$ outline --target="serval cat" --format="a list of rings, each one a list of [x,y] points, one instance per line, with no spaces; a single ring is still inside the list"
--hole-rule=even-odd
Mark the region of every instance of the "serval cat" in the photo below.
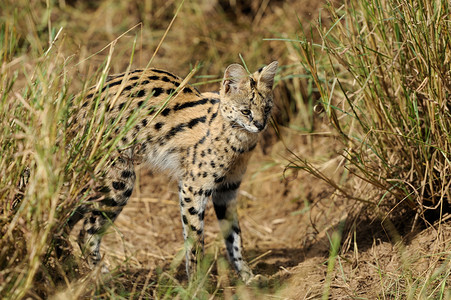
[[[101,258],[99,251],[102,234],[117,217],[131,196],[135,180],[134,165],[140,163],[168,172],[178,183],[181,218],[186,246],[186,266],[189,277],[195,273],[198,255],[203,251],[204,214],[207,202],[210,197],[225,241],[229,260],[243,281],[248,282],[253,276],[251,269],[243,259],[241,238],[236,205],[237,192],[252,151],[256,146],[260,133],[266,128],[273,105],[272,90],[278,63],[275,61],[250,75],[240,64],[231,64],[225,71],[219,93],[200,93],[194,88],[184,83],[182,79],[166,71],[157,69],[139,70],[109,77],[103,89],[91,88],[83,98],[81,110],[69,120],[73,133],[82,130],[88,121],[86,112],[94,106],[95,99],[102,99],[96,103],[98,110],[105,109],[111,125],[116,123],[114,133],[119,133],[135,110],[140,109],[140,117],[133,128],[121,137],[109,169],[102,172],[93,196],[77,208],[68,221],[66,235],[78,221],[83,219],[83,225],[79,235],[78,242],[91,267],[99,265]],[[57,247],[57,252],[61,253],[62,249]]]

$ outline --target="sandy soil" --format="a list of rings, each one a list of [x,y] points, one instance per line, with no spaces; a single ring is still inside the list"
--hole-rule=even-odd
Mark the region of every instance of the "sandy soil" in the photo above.
[[[337,259],[335,269],[328,274],[327,262],[330,249],[330,238],[334,230],[347,221],[351,220],[352,210],[358,207],[355,202],[338,198],[331,187],[303,171],[296,173],[283,172],[280,162],[290,159],[281,142],[271,138],[273,146],[257,148],[240,191],[239,200],[239,212],[246,256],[255,273],[264,275],[267,279],[267,294],[285,299],[320,299],[326,286],[330,286],[330,299],[372,299],[378,297],[397,297],[390,293],[398,287],[404,287],[409,283],[400,281],[398,276],[410,271],[412,276],[420,276],[441,259],[438,255],[436,259],[429,259],[426,254],[439,249],[446,249],[451,237],[448,224],[444,224],[440,230],[432,228],[407,235],[398,239],[389,234],[386,227],[377,222],[357,221],[359,230],[351,231],[356,236],[349,238],[349,231],[343,235],[341,253]],[[140,170],[137,185],[129,203],[106,235],[102,246],[106,261],[112,269],[126,278],[134,278],[135,288],[156,280],[160,271],[168,271],[175,256],[181,251],[183,243],[176,184],[162,174],[154,174],[146,170]],[[322,165],[322,170],[331,176],[339,177],[336,166],[341,160],[319,156],[326,148],[331,149],[330,138],[318,137],[311,139],[285,131],[291,143],[288,147],[296,152],[314,159],[328,163]],[[209,203],[206,215],[205,237],[206,241],[206,252],[217,258],[225,258],[225,251],[211,203]],[[178,267],[177,278],[183,284],[187,284],[183,264]],[[233,282],[220,282],[221,289],[234,289]],[[213,283],[218,281],[218,274],[215,270],[210,276]],[[229,272],[229,277],[234,278],[233,272]]]

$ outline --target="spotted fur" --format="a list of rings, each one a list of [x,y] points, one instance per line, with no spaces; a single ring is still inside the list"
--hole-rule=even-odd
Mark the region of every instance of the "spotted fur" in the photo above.
[[[208,198],[212,199],[215,211],[225,242],[230,262],[244,281],[248,281],[254,275],[243,259],[241,238],[236,209],[236,196],[251,153],[255,147],[260,133],[267,125],[273,104],[272,91],[277,62],[273,63],[250,75],[241,65],[233,64],[226,69],[219,93],[199,93],[193,86],[183,85],[182,79],[166,71],[156,69],[140,70],[108,77],[105,86],[100,89],[93,88],[86,93],[80,112],[71,118],[70,125],[75,135],[87,124],[91,110],[97,105],[97,111],[105,111],[112,128],[106,136],[121,135],[110,169],[101,172],[98,186],[89,200],[78,208],[69,220],[68,233],[77,221],[84,219],[78,241],[91,266],[99,264],[101,257],[99,251],[102,234],[117,217],[132,194],[135,178],[134,165],[138,163],[166,171],[179,183],[179,196],[182,226],[187,250],[186,263],[188,274],[192,275],[196,271],[197,255],[203,251],[203,234],[205,209]],[[125,134],[121,131],[135,112],[138,116],[135,126]]]

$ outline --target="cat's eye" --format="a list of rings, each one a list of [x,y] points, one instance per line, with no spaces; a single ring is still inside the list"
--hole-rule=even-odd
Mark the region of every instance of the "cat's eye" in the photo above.
[[[251,111],[247,109],[245,109],[241,110],[241,112],[242,114],[247,116],[251,114]]]

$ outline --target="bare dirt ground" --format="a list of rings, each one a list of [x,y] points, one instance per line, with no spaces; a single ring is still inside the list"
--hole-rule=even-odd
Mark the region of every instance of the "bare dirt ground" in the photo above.
[[[255,273],[265,275],[269,280],[267,292],[260,297],[288,299],[316,299],[322,297],[325,285],[330,286],[330,299],[352,299],[397,298],[396,292],[411,283],[399,279],[407,272],[414,283],[417,276],[423,276],[435,264],[440,263],[442,258],[429,254],[448,249],[451,239],[449,224],[443,224],[439,231],[437,227],[398,236],[390,233],[388,228],[377,221],[368,221],[364,218],[357,218],[356,229],[345,231],[342,240],[342,249],[337,259],[335,269],[328,274],[328,261],[332,234],[352,213],[359,206],[353,201],[347,201],[336,196],[333,188],[303,171],[296,173],[284,172],[280,163],[287,157],[282,142],[272,139],[273,144],[265,149],[258,147],[253,157],[239,195],[239,213],[246,256]],[[140,170],[137,184],[131,200],[104,239],[103,250],[107,263],[127,278],[133,277],[136,287],[157,280],[157,273],[169,270],[172,261],[182,248],[183,242],[176,184],[162,174],[153,174],[146,170]],[[305,156],[326,162],[321,169],[331,176],[339,177],[336,171],[340,158],[321,157],[322,153],[331,153],[334,146],[330,138],[318,137],[314,138],[293,134],[287,130],[292,150]],[[209,203],[206,215],[205,237],[206,241],[206,253],[225,258],[225,251],[211,203]],[[187,284],[183,264],[178,267],[177,277],[182,284]],[[233,284],[221,282],[221,287],[225,290],[235,288]],[[213,272],[210,278],[214,283],[218,281],[217,273]]]

